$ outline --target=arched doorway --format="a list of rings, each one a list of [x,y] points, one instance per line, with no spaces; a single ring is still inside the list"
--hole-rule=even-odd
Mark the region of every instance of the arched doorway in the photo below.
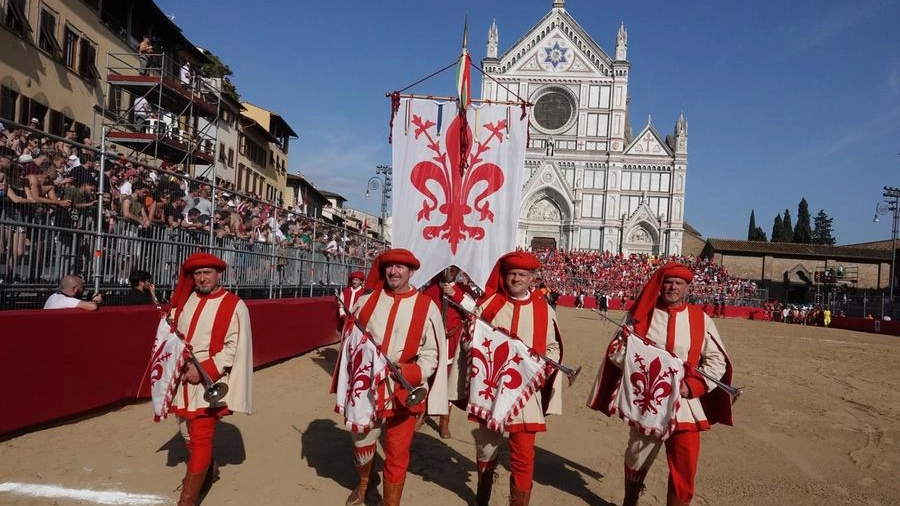
[[[551,237],[533,237],[530,245],[532,251],[547,250],[556,250],[557,246],[556,239]]]

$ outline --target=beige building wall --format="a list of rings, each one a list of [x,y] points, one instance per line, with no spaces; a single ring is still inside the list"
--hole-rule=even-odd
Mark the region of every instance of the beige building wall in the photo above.
[[[0,111],[9,111],[10,92],[16,94],[15,117],[9,119],[25,124],[31,116],[38,116],[41,129],[54,133],[63,125],[51,124],[59,121],[59,116],[51,114],[51,110],[60,112],[67,122],[74,121],[90,129],[92,138],[99,139],[101,119],[94,106],[104,104],[106,87],[102,79],[105,71],[107,53],[135,53],[135,47],[102,24],[94,11],[81,1],[41,0],[27,0],[25,15],[31,30],[23,37],[8,27],[9,18],[6,14],[10,0],[1,0],[5,24],[0,29],[0,84],[4,92],[0,99]],[[46,108],[44,112],[31,110],[23,97],[30,99]],[[42,20],[45,16],[53,18],[53,22],[43,21],[46,25],[42,30]],[[138,61],[135,54],[128,63],[135,66]],[[55,47],[48,37],[56,41]]]
[[[773,282],[782,282],[784,273],[788,271],[793,272],[799,267],[805,270],[811,277],[817,269],[843,267],[847,273],[857,271],[857,281],[853,286],[863,289],[881,289],[889,286],[890,268],[890,263],[877,261],[867,262],[857,262],[834,259],[806,259],[783,257],[767,256],[753,256],[716,253],[714,256],[716,263],[727,268],[730,275],[753,280],[761,280]],[[796,276],[792,276],[790,281],[800,281]]]
[[[290,201],[285,195],[287,184],[288,154],[284,152],[276,142],[268,142],[267,147],[269,151],[269,157],[263,173],[270,181],[270,183],[282,197],[286,207]],[[243,115],[259,124],[265,131],[271,131],[272,123],[272,112],[248,102],[245,102],[241,104],[244,108]]]

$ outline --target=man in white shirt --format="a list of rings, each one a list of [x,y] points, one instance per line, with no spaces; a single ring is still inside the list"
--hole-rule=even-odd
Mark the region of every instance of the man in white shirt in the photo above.
[[[135,131],[143,132],[150,118],[152,111],[152,109],[150,104],[145,97],[141,96],[135,99],[133,108],[134,110],[135,124],[136,122]]]
[[[84,291],[84,283],[81,277],[76,275],[67,275],[62,278],[59,285],[58,291],[50,296],[44,305],[44,309],[62,309],[77,308],[92,311],[96,311],[102,303],[102,295],[98,293],[94,294],[89,302],[80,299]]]
[[[133,192],[133,184],[137,179],[138,174],[136,169],[130,168],[125,171],[123,178],[124,182],[120,185],[119,190],[120,195],[123,196],[131,195]]]

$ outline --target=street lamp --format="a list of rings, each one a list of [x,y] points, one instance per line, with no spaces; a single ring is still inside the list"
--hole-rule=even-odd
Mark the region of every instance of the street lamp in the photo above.
[[[893,318],[893,311],[895,280],[896,248],[896,241],[898,233],[898,228],[900,216],[898,212],[900,201],[900,188],[885,186],[883,196],[887,198],[876,205],[876,213],[872,222],[879,222],[878,216],[892,213],[891,252],[890,286],[889,291],[891,306],[891,312]]]
[[[385,165],[380,165],[376,166],[376,176],[372,176],[368,181],[365,196],[368,197],[371,191],[381,189],[381,236],[384,237],[384,228],[387,215],[387,203],[391,196],[392,184],[392,167]]]

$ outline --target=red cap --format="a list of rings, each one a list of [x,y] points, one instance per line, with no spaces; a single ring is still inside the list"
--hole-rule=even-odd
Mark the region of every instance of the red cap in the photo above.
[[[354,271],[349,273],[348,279],[348,283],[354,279],[358,279],[362,281],[364,281],[366,277],[364,273],[360,271]]]
[[[505,273],[513,269],[536,270],[540,268],[541,264],[537,257],[530,253],[523,251],[515,251],[503,255],[496,263],[486,283],[484,298],[498,292],[507,295],[504,287],[502,278]]]
[[[194,284],[192,275],[195,270],[203,268],[213,268],[220,272],[227,268],[227,264],[221,259],[208,253],[202,252],[191,254],[183,263],[179,272],[179,278],[170,301],[172,307],[177,307],[183,304],[188,298],[190,294],[194,289]]]
[[[395,248],[384,252],[376,258],[372,265],[365,283],[366,289],[374,289],[383,279],[383,266],[390,264],[400,264],[405,265],[414,271],[420,268],[420,262],[411,251],[401,248]]]
[[[672,261],[657,269],[642,289],[630,311],[634,322],[647,322],[660,294],[665,278],[670,277],[675,277],[683,279],[689,283],[693,281],[693,272],[687,265]]]

